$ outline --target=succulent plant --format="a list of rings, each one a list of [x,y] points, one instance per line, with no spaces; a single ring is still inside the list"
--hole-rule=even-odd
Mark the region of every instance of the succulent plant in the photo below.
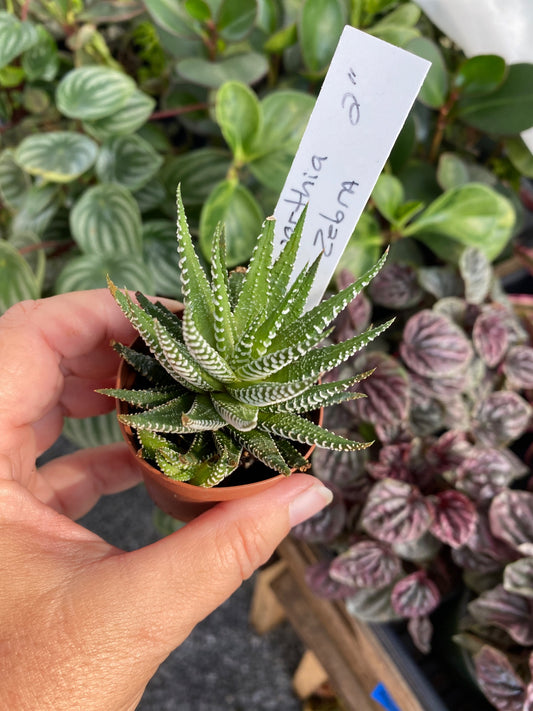
[[[308,463],[293,444],[302,443],[338,450],[357,450],[368,445],[329,432],[302,415],[320,407],[362,397],[347,389],[368,375],[368,371],[339,381],[317,382],[321,376],[353,355],[387,328],[388,322],[342,342],[318,347],[328,332],[329,324],[377,274],[387,255],[356,282],[308,311],[304,310],[320,257],[305,268],[291,284],[291,275],[302,232],[303,218],[278,258],[273,262],[274,220],[266,219],[247,270],[226,271],[223,229],[218,228],[213,239],[210,280],[195,251],[178,188],[178,249],[184,308],[181,320],[159,302],[153,303],[139,292],[137,302],[110,282],[110,291],[149,349],[148,353],[137,352],[125,345],[115,345],[119,353],[149,384],[135,389],[108,389],[100,391],[126,402],[134,410],[118,418],[137,432],[142,457],[156,464],[166,476],[207,487],[217,484],[251,456],[286,476],[294,469],[308,468]]]
[[[323,560],[307,572],[310,585],[316,593],[343,599],[354,616],[373,621],[405,619],[414,642],[424,651],[429,651],[432,631],[429,615],[462,581],[479,599],[470,605],[475,627],[490,620],[493,627],[505,628],[515,644],[526,631],[528,645],[533,649],[530,607],[533,603],[533,495],[528,490],[532,450],[525,444],[532,425],[533,341],[482,254],[471,247],[464,251],[456,267],[418,267],[391,261],[340,317],[333,339],[364,331],[373,314],[383,316],[391,309],[399,315],[394,326],[368,349],[332,373],[345,380],[358,370],[374,370],[372,378],[351,387],[367,398],[344,402],[324,420],[329,426],[334,417],[345,437],[375,439],[373,447],[357,452],[316,452],[313,458],[313,472],[333,488],[336,519],[323,512],[296,529],[294,533],[305,541],[324,544]],[[350,280],[343,274],[343,286]]]

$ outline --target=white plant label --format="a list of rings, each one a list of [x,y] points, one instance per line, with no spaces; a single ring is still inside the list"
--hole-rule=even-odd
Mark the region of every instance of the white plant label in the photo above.
[[[302,239],[294,270],[295,275],[323,251],[320,264],[307,306],[312,307],[321,299],[419,91],[430,65],[426,60],[347,25],[342,34],[274,212],[276,220],[274,253],[279,254],[307,203],[308,207]]]

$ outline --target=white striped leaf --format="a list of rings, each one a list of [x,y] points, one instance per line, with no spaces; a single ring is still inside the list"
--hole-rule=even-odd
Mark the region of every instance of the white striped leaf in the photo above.
[[[43,25],[38,25],[36,28],[38,36],[36,43],[23,54],[22,59],[22,66],[27,77],[31,82],[40,79],[46,81],[52,81],[56,76],[59,66],[59,56],[57,46],[55,41],[51,34],[47,31]]]
[[[13,232],[17,232],[32,231],[39,235],[43,233],[61,205],[61,196],[59,192],[60,189],[58,185],[49,183],[42,186],[36,185],[32,185],[28,191],[24,194],[24,198],[13,220],[11,228]]]
[[[180,300],[183,298],[179,273],[178,257],[176,248],[175,227],[174,223],[166,220],[152,220],[143,223],[143,250],[144,260],[152,276],[155,287],[155,293],[169,297],[173,297]]]
[[[114,184],[102,184],[88,188],[70,211],[70,226],[73,237],[83,252],[103,254],[121,254],[126,256],[140,253],[142,249],[142,226],[140,212],[137,204],[130,192],[121,186]]]
[[[101,148],[96,163],[96,172],[101,182],[117,183],[130,190],[138,190],[151,180],[159,169],[163,161],[162,157],[156,152],[148,142],[136,135],[116,136],[107,140]]]
[[[0,313],[4,311],[14,304],[25,299],[34,299],[40,295],[36,278],[25,259],[21,256],[17,249],[12,245],[3,240],[0,240]]]
[[[290,475],[291,470],[278,449],[274,440],[268,433],[255,429],[248,432],[240,431],[230,427],[232,435],[244,448],[253,454],[256,458],[267,466],[285,475]]]
[[[329,431],[294,413],[283,413],[266,415],[260,413],[258,425],[259,429],[265,432],[309,445],[316,444],[317,446],[339,451],[353,451],[367,448],[371,443],[350,440]]]
[[[113,114],[97,120],[84,122],[84,129],[90,134],[99,140],[104,140],[113,136],[133,134],[136,131],[146,122],[153,111],[156,103],[154,99],[137,88],[129,97],[121,108]]]
[[[226,393],[213,393],[210,395],[213,406],[220,416],[231,426],[240,431],[249,431],[257,426],[258,408],[237,401]]]
[[[226,426],[226,421],[218,413],[214,407],[209,397],[205,395],[197,395],[190,409],[182,415],[182,423],[192,431],[213,431]]]
[[[222,383],[230,383],[235,381],[235,375],[224,358],[220,355],[218,351],[207,342],[198,329],[189,309],[186,309],[183,318],[183,340],[189,352],[196,362],[208,373]]]
[[[134,192],[134,196],[139,206],[141,213],[151,212],[151,210],[161,208],[167,197],[164,185],[162,183],[158,178],[155,178],[139,190]],[[173,227],[173,233],[175,233],[175,227]]]
[[[85,254],[69,260],[61,272],[56,282],[56,291],[60,293],[97,288],[105,288],[107,284],[107,276],[128,288],[132,289],[144,284],[143,288],[150,294],[153,290],[153,285],[142,259],[137,254],[126,257],[122,255],[98,254]]]
[[[11,13],[4,11],[0,11],[0,68],[6,66],[16,57],[36,43],[38,39],[37,28],[29,22],[22,22]]]
[[[233,387],[227,386],[227,391],[238,400],[243,403],[260,407],[264,407],[288,400],[298,395],[306,390],[315,382],[315,378],[311,379],[305,379],[280,383],[270,383],[268,382],[242,386],[243,387]]]
[[[14,155],[16,162],[29,174],[41,177],[50,182],[64,183],[73,181],[90,168],[95,162],[98,152],[98,146],[92,139],[79,133],[68,131],[56,131],[37,134],[26,137],[17,148]]]
[[[69,117],[85,120],[94,120],[103,118],[113,114],[123,107],[136,88],[135,81],[125,74],[110,68],[102,66],[92,65],[73,69],[65,75],[59,84],[56,91],[56,104],[60,112]]]
[[[6,206],[12,209],[19,209],[24,201],[26,193],[31,185],[31,179],[20,167],[14,159],[14,151],[7,149],[0,153],[0,195],[2,200]]]
[[[82,419],[74,418],[65,418],[62,434],[69,440],[81,448],[95,447],[123,441],[123,437],[119,427],[115,412],[111,412],[106,414]]]
[[[41,291],[44,279],[46,266],[46,257],[44,249],[41,246],[43,241],[34,232],[28,231],[18,232],[9,235],[8,242],[19,251],[29,247],[32,248],[22,255],[29,265],[34,274],[39,292]]]

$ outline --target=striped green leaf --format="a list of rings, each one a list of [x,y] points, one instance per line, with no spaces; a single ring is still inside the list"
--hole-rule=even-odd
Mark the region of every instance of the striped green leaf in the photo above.
[[[227,386],[227,391],[235,398],[243,403],[260,407],[264,407],[290,399],[305,391],[314,382],[315,378],[284,382],[268,383],[269,382],[240,386],[242,387]]]
[[[273,241],[275,221],[267,218],[263,224],[261,233],[258,238],[252,254],[238,302],[234,312],[234,321],[237,334],[242,334],[253,315],[259,311],[266,310],[269,302],[270,294],[270,277],[273,248]]]
[[[126,256],[140,253],[142,248],[142,228],[140,212],[137,203],[128,190],[116,184],[102,184],[87,189],[74,206],[70,215],[70,226],[73,237],[83,252],[99,254],[121,254]]]
[[[90,65],[74,69],[67,73],[58,85],[56,92],[56,104],[60,112],[69,117],[85,120],[96,120],[112,115],[122,108],[136,89],[135,81],[123,73],[105,66]]]
[[[232,397],[225,393],[212,393],[210,396],[214,407],[220,416],[230,425],[236,429],[242,431],[247,431],[253,429],[257,424],[258,408],[238,402]]]
[[[31,135],[25,138],[16,149],[14,157],[19,166],[32,175],[39,176],[47,181],[61,183],[71,182],[89,169],[94,164],[98,151],[98,146],[92,139],[79,133],[68,131],[55,131]]]
[[[301,317],[290,321],[274,340],[273,344],[277,348],[282,348],[292,344],[295,340],[299,342],[305,339],[312,329],[322,330],[328,327],[336,316],[365,288],[379,271],[383,265],[388,255],[388,249],[375,265],[356,281],[344,289],[320,303]]]
[[[155,288],[155,293],[181,300],[183,297],[179,275],[178,257],[176,247],[175,224],[166,220],[150,220],[144,222],[142,227],[143,253],[145,262],[154,282]]]
[[[25,196],[31,185],[31,179],[19,166],[14,157],[14,151],[10,149],[6,149],[0,153],[0,196],[4,204],[9,208],[13,210],[19,209],[24,202]]]
[[[45,251],[42,247],[42,241],[38,235],[31,231],[13,232],[9,237],[8,242],[16,249],[20,251],[22,255],[29,265],[35,277],[39,293],[41,292],[44,280],[46,267],[46,258]]]
[[[43,185],[32,185],[23,196],[23,199],[14,218],[11,226],[13,232],[18,232],[31,231],[41,235],[47,227],[54,216],[60,207],[62,198],[59,190],[59,186],[55,184],[45,184]]]
[[[175,338],[179,341],[183,343],[182,322],[178,315],[171,311],[159,301],[152,301],[139,291],[136,291],[135,296],[144,311],[155,320],[158,320],[163,327]]]
[[[133,390],[117,388],[106,388],[97,390],[96,392],[112,397],[131,405],[145,408],[156,407],[178,397],[182,393],[176,388],[170,388],[163,390],[143,389],[137,390]]]
[[[119,427],[116,415],[113,411],[107,414],[86,418],[65,418],[62,432],[65,437],[79,447],[84,448],[95,447],[123,441],[123,437]]]
[[[145,124],[153,111],[156,103],[154,99],[140,90],[136,88],[120,109],[112,114],[97,120],[84,122],[84,129],[91,135],[101,141],[114,136],[123,136],[132,134]]]
[[[167,385],[174,382],[169,374],[151,355],[138,352],[128,346],[118,343],[113,343],[113,348],[120,355],[122,359],[132,367],[136,372],[145,377],[152,383],[158,387],[162,385]]]
[[[38,298],[39,294],[39,290],[36,278],[25,259],[20,254],[18,250],[12,245],[5,241],[0,239],[0,312],[4,311],[11,306],[21,300]]]
[[[190,310],[186,309],[183,318],[183,340],[189,352],[196,362],[211,376],[222,383],[232,383],[235,379],[235,375],[224,358],[220,355],[218,351],[205,340],[197,327],[195,322],[191,315]]]
[[[158,208],[161,209],[167,198],[164,186],[159,178],[155,178],[139,190],[134,192],[134,196],[139,206],[141,213],[146,213]],[[173,231],[175,234],[175,227]]]
[[[209,397],[205,395],[197,395],[192,405],[188,411],[183,413],[182,418],[183,425],[189,428],[189,431],[213,431],[224,427],[227,423],[218,413],[214,407]]]
[[[259,414],[258,428],[264,432],[291,440],[310,445],[314,444],[321,447],[339,451],[353,451],[367,448],[371,443],[350,440],[330,432],[306,419],[294,413]]]
[[[230,427],[231,434],[239,443],[257,459],[272,469],[288,476],[291,472],[290,466],[286,462],[276,445],[272,437],[266,432],[255,429],[248,432],[239,431]]]
[[[360,393],[347,391],[348,388],[370,375],[373,371],[368,371],[364,373],[359,374],[353,378],[329,383],[322,383],[313,386],[299,396],[273,406],[269,409],[273,412],[286,412],[303,413],[310,412],[321,407],[325,407],[366,396]]]
[[[191,401],[190,395],[186,394],[162,405],[140,413],[124,415],[118,415],[121,422],[141,431],[146,430],[151,432],[174,433],[189,433],[195,431],[182,423],[182,416],[185,410],[189,409]]]
[[[11,13],[4,11],[0,11],[0,68],[6,66],[16,57],[28,49],[38,41],[38,34],[36,26],[29,22],[22,22]]]
[[[214,309],[213,299],[210,285],[204,270],[200,263],[193,244],[188,225],[182,200],[179,186],[177,192],[177,235],[180,272],[184,301],[191,310],[197,326],[202,335],[210,345],[214,345],[215,341],[213,321]]]
[[[153,283],[140,255],[132,255],[126,258],[122,255],[106,254],[85,254],[80,256],[69,259],[57,278],[55,289],[59,293],[97,288],[105,288],[107,284],[107,276],[130,289],[140,286],[150,294],[153,289]]]
[[[31,81],[39,80],[52,81],[55,79],[59,66],[59,55],[56,43],[53,37],[43,25],[36,26],[37,34],[37,41],[22,55],[22,64],[26,77]]]
[[[271,377],[284,383],[288,379],[298,380],[305,377],[315,380],[321,375],[328,372],[348,359],[367,345],[380,335],[393,323],[394,318],[380,325],[343,342],[314,349]]]
[[[140,189],[153,178],[161,166],[163,159],[152,147],[148,142],[136,135],[116,136],[107,140],[100,149],[96,163],[96,172],[101,182],[117,183],[132,191]]]
[[[225,244],[224,231],[220,226],[214,235],[211,259],[211,280],[213,293],[214,313],[214,332],[216,348],[224,358],[228,358],[233,352],[234,343],[232,311],[229,294],[228,276],[225,266]]]

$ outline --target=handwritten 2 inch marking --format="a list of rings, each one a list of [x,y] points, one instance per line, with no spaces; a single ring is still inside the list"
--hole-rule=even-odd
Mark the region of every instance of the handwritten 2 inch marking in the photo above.
[[[333,248],[333,243],[337,237],[338,231],[338,226],[344,221],[346,214],[344,210],[336,209],[334,217],[320,212],[319,216],[329,223],[326,228],[321,227],[316,231],[313,243],[314,246],[319,245],[325,258],[331,256]],[[356,180],[341,182],[341,188],[337,195],[336,204],[346,209],[349,207],[348,196],[355,194],[355,189],[359,184]]]
[[[348,104],[348,114],[350,123],[354,126],[358,124],[361,117],[361,108],[358,100],[353,92],[351,91],[344,93],[341,103],[341,105],[344,110]],[[353,69],[351,67],[347,76],[352,84],[356,87],[356,75]]]

